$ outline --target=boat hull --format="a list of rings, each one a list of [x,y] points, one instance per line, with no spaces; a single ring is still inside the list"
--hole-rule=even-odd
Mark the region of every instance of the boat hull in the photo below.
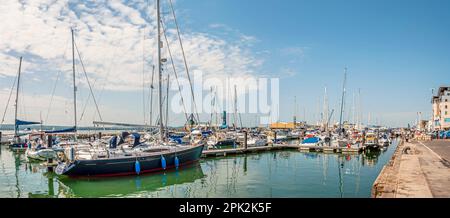
[[[216,143],[217,144],[213,146],[219,148],[230,146],[233,146],[239,143],[235,141],[237,140],[231,139],[223,139],[225,140],[221,140]]]
[[[29,159],[37,161],[44,161],[48,159],[55,159],[57,158],[56,153],[53,149],[47,149],[35,150],[27,149],[26,153],[26,157]]]
[[[166,169],[175,168],[175,157],[177,157],[179,161],[179,166],[187,165],[195,162],[200,159],[204,146],[200,145],[177,152],[169,152],[161,154],[151,154],[143,156],[112,159],[82,160],[77,160],[69,164],[59,164],[56,171],[57,174],[71,176],[75,177],[80,176],[91,176],[102,177],[121,176],[132,175],[155,172],[164,170],[162,162],[162,157],[164,157],[166,164]],[[138,161],[140,166],[140,171],[136,173],[136,161]]]
[[[9,145],[10,149],[13,151],[22,152],[26,151],[28,147],[27,143],[13,143]]]

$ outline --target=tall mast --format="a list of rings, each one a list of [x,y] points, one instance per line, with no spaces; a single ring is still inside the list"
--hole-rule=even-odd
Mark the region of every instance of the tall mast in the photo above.
[[[75,141],[77,138],[77,116],[76,97],[76,90],[77,92],[76,82],[75,63],[75,48],[74,35],[74,31],[75,30],[71,29],[72,41],[72,57],[73,67],[72,65],[73,73],[73,92],[74,98],[73,96],[74,104],[74,121],[75,137]]]
[[[159,96],[159,105],[160,123],[159,121],[160,127],[160,140],[164,142],[165,137],[164,136],[164,129],[162,115],[163,115],[162,100],[162,79],[161,58],[161,43],[162,45],[161,38],[161,30],[160,21],[161,23],[160,14],[160,0],[156,0],[157,14],[157,37],[158,57],[157,66],[158,70]]]
[[[211,85],[210,89],[211,97],[211,107],[210,122],[210,127],[212,127],[213,119],[214,110],[213,112],[214,105],[214,100],[215,96],[214,95],[213,88]]]
[[[329,111],[328,103],[327,88],[325,85],[324,94],[324,98],[323,107],[324,105],[323,111],[324,109],[323,114],[323,122],[322,120],[323,124],[322,125],[324,126],[324,130],[327,131],[328,125],[328,109]]]
[[[345,68],[344,77],[343,87],[341,103],[340,119],[339,124],[339,135],[341,135],[342,131],[342,126],[343,112],[344,106],[345,92],[345,88],[347,73],[347,68]]]
[[[17,123],[18,109],[19,90],[20,86],[20,79],[21,71],[22,57],[20,57],[19,66],[17,81],[16,97],[15,102],[15,121],[14,119],[15,127],[15,136],[18,136],[18,127],[16,123]]]
[[[360,129],[362,125],[362,111],[361,96],[361,90],[359,87],[358,92],[358,128]]]
[[[352,96],[353,96],[352,99],[352,124],[354,125],[353,127],[357,126],[356,125],[356,117],[355,113],[356,115],[355,111],[356,113],[355,98],[355,94],[353,91]]]
[[[237,87],[238,86],[234,85],[234,108],[235,106],[234,111],[235,113],[233,114],[235,114],[234,118],[235,122],[235,128],[237,128]]]
[[[168,122],[169,118],[168,120],[169,102],[169,94],[170,78],[170,74],[167,74],[167,79],[166,96],[166,107],[165,126],[168,127]],[[168,137],[169,132],[165,131],[166,137],[167,139]]]
[[[152,121],[153,113],[153,94],[154,84],[153,86],[154,79],[155,67],[153,64],[152,71],[151,81],[150,88],[150,108],[149,121],[149,125],[152,126],[153,124],[153,119]]]
[[[297,120],[297,99],[295,95],[294,97],[294,111],[293,115],[294,113],[293,117],[294,129],[295,129],[297,125],[296,126]]]

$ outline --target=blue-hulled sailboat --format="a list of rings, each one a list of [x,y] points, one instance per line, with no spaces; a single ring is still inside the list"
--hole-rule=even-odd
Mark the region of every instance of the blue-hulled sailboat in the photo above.
[[[159,111],[160,115],[159,124],[159,139],[149,143],[141,143],[139,134],[130,134],[134,142],[126,146],[124,141],[120,140],[117,143],[117,138],[112,137],[108,147],[101,151],[87,148],[85,151],[77,150],[77,146],[72,146],[65,151],[55,171],[58,175],[76,176],[92,176],[96,177],[113,176],[138,175],[144,173],[156,172],[172,168],[178,168],[195,162],[200,159],[204,146],[202,141],[188,145],[183,145],[170,143],[163,125],[162,95],[162,88],[161,83],[162,79],[161,56],[161,46],[158,44],[158,55],[159,103]],[[160,1],[157,0],[157,20],[160,21]],[[161,42],[160,22],[158,22],[158,42]],[[73,66],[74,84],[75,86],[75,65]],[[72,42],[73,40],[73,29],[72,31]]]
[[[19,126],[29,125],[40,124],[40,122],[35,122],[20,120],[17,118],[18,116],[19,90],[20,90],[21,66],[22,66],[22,57],[20,57],[19,68],[17,78],[16,96],[15,103],[15,115],[14,132],[14,136],[12,141],[10,145],[10,149],[14,151],[25,151],[28,147],[29,144],[27,139],[22,136],[28,135],[26,134],[20,134],[19,131]]]

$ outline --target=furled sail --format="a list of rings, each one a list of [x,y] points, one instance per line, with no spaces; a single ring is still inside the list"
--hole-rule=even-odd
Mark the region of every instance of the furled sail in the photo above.
[[[15,125],[18,126],[25,125],[29,125],[40,124],[40,122],[26,121],[21,120],[17,119],[15,121]]]

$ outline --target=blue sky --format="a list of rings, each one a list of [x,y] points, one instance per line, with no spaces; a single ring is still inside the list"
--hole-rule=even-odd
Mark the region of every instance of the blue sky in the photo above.
[[[187,49],[187,56],[192,68],[205,70],[211,74],[240,74],[233,69],[243,69],[245,75],[279,77],[280,81],[281,120],[291,121],[293,113],[293,99],[297,96],[299,119],[314,122],[319,118],[318,105],[323,98],[324,86],[328,89],[330,107],[337,110],[340,97],[344,67],[348,67],[346,108],[351,108],[353,94],[361,88],[363,122],[367,122],[369,112],[373,123],[377,122],[391,126],[404,126],[415,121],[417,112],[422,112],[427,119],[431,110],[430,99],[431,89],[443,84],[449,84],[448,73],[450,69],[450,1],[387,1],[381,0],[349,1],[317,0],[313,1],[293,0],[176,0],[175,6]],[[122,122],[124,117],[131,122],[140,122],[142,118],[142,90],[129,88],[142,86],[142,47],[147,50],[145,67],[149,72],[152,55],[152,15],[143,1],[83,2],[76,1],[51,3],[44,0],[18,5],[17,1],[7,0],[0,9],[2,18],[0,42],[0,84],[2,92],[0,105],[3,110],[17,66],[15,58],[22,54],[26,59],[25,70],[24,93],[31,99],[45,99],[38,109],[39,102],[26,101],[24,105],[35,114],[22,112],[33,119],[38,118],[38,110],[46,116],[49,97],[58,71],[63,71],[64,85],[57,87],[57,105],[52,108],[52,113],[62,112],[52,122],[70,123],[71,98],[70,87],[70,45],[68,27],[77,25],[77,38],[91,82],[99,80],[94,93],[102,93],[101,106],[105,119]],[[80,108],[84,105],[89,92],[84,81],[80,86]],[[92,102],[88,105],[89,117],[96,117]],[[253,123],[254,115],[243,115],[244,122]],[[173,114],[171,122],[176,124],[183,119]],[[163,2],[164,15],[168,12],[167,4]],[[142,40],[145,33],[149,39]]]
[[[378,119],[392,125],[403,125],[414,122],[418,111],[428,114],[431,110],[430,101],[430,89],[449,82],[448,76],[450,69],[448,58],[450,54],[450,3],[446,1],[300,1],[261,1],[257,0],[235,1],[219,1],[199,0],[195,1],[179,1],[180,8],[186,8],[185,15],[190,18],[189,23],[191,29],[201,29],[211,23],[221,23],[238,30],[248,35],[255,36],[259,41],[253,48],[255,52],[270,51],[264,66],[261,70],[279,73],[286,69],[291,70],[295,75],[281,77],[281,92],[283,105],[290,105],[295,94],[299,100],[299,111],[306,106],[308,115],[313,117],[317,110],[317,103],[323,92],[324,86],[328,86],[328,92],[334,92],[330,97],[331,104],[338,101],[342,83],[344,66],[348,66],[348,93],[347,103],[351,103],[353,93],[361,87],[363,110],[367,119],[367,113],[371,112],[372,120]],[[285,49],[302,50],[301,54],[286,54]],[[292,113],[292,107],[282,107],[283,114]]]

